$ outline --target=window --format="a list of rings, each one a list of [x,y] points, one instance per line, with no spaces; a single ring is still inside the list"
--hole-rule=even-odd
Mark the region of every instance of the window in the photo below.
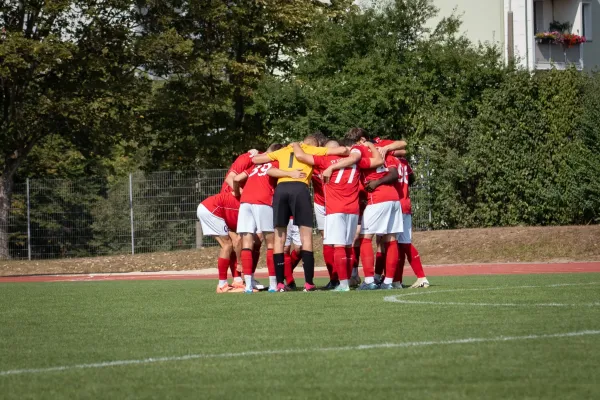
[[[546,31],[546,27],[544,25],[544,13],[543,15],[544,7],[544,2],[542,1],[534,1],[534,33],[538,33]]]
[[[592,3],[582,3],[582,35],[585,36],[588,41],[592,40]]]

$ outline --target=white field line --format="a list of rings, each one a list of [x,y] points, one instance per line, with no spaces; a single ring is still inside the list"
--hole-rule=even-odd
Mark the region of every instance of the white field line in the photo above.
[[[439,293],[466,292],[469,291],[490,291],[499,290],[518,289],[541,288],[547,287],[552,288],[558,287],[579,286],[596,285],[600,282],[590,282],[586,283],[572,283],[545,285],[533,286],[534,285],[520,286],[512,286],[485,288],[455,289],[447,290],[420,290],[409,293],[383,297],[383,301],[407,304],[449,305],[456,306],[481,306],[504,307],[591,307],[600,306],[600,302],[575,304],[555,303],[480,303],[458,302],[417,301],[401,299],[401,297],[427,295],[433,295]]]
[[[0,371],[0,376],[5,376],[67,371],[133,365],[140,365],[167,362],[173,362],[203,359],[210,359],[233,358],[253,356],[261,356],[331,352],[354,351],[388,348],[402,348],[462,344],[500,342],[532,340],[600,335],[600,330],[585,330],[581,331],[562,333],[519,336],[501,336],[489,338],[468,338],[451,340],[372,344],[340,347],[324,347],[297,349],[290,349],[259,351],[253,351],[233,353],[195,354],[180,356],[148,358],[144,359],[124,360],[50,367],[44,368],[22,369]]]

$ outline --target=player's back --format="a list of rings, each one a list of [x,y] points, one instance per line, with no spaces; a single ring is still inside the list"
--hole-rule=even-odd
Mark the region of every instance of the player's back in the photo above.
[[[254,165],[252,161],[252,156],[247,152],[237,157],[233,164],[230,167],[226,173],[225,179],[229,173],[234,172],[235,174],[239,174],[245,171]],[[224,181],[221,189],[221,193],[226,193],[224,192],[231,193],[233,189]],[[244,189],[246,182],[241,182],[240,187]]]
[[[231,193],[220,193],[207,198],[201,203],[209,212],[218,217],[223,218],[230,229],[235,230],[237,226],[237,219],[240,205],[239,200],[234,197]]]
[[[325,205],[326,215],[339,213],[350,214],[359,214],[359,205],[358,201],[359,191],[359,182],[360,178],[357,166],[353,165],[352,167],[344,168],[334,171],[328,182],[324,184]],[[345,157],[337,156],[314,156],[315,162],[315,166],[324,170],[330,165],[337,163]]]
[[[389,171],[388,167],[397,167],[398,163],[396,159],[392,156],[386,156],[384,165],[382,165],[376,168],[369,168],[368,159],[372,157],[371,151],[366,146],[358,146],[361,152],[362,157],[359,163],[361,180],[365,186],[371,181],[378,180],[386,176]],[[399,197],[398,192],[393,184],[384,184],[379,186],[372,192],[368,192],[368,203],[371,204],[379,203],[389,201],[399,201]]]
[[[240,203],[258,204],[271,206],[273,198],[274,190],[277,180],[271,177],[267,174],[270,168],[278,168],[278,161],[273,161],[265,164],[253,166],[245,171],[248,175],[248,178],[240,199]]]

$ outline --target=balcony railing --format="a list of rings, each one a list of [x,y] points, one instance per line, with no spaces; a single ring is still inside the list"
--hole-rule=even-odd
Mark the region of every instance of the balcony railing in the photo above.
[[[560,44],[558,44],[537,40],[535,47],[535,61],[536,69],[551,69],[553,68],[562,70],[573,66],[579,70],[583,69],[583,45],[581,44],[575,45],[570,48],[567,48]]]

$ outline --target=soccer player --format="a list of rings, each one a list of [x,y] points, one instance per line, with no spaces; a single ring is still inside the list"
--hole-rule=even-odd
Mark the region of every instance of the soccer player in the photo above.
[[[405,258],[407,259],[417,278],[416,282],[410,288],[428,288],[430,284],[425,275],[419,253],[416,248],[412,243],[412,228],[411,201],[409,195],[409,186],[414,183],[414,174],[406,158],[403,157],[398,159],[400,163],[398,188],[400,195],[401,206],[403,215],[403,223],[404,229],[402,233],[399,233],[397,237],[399,249],[399,264],[394,277],[394,287],[398,288],[402,288],[402,281]]]
[[[361,226],[361,257],[365,279],[359,290],[392,289],[393,278],[398,263],[398,249],[395,235],[403,230],[399,195],[394,185],[398,178],[398,159],[388,154],[385,159],[385,164],[377,168],[372,168],[362,159],[369,160],[375,150],[371,147],[366,147],[366,132],[360,128],[352,128],[345,137],[352,140],[362,152],[362,157],[352,154],[348,158],[329,167],[323,174],[326,180],[330,177],[332,172],[338,169],[346,167],[354,161],[361,169],[361,175],[368,197],[368,204],[365,209]],[[389,275],[380,286],[374,282],[374,256],[372,240],[374,236],[382,236],[382,240],[385,251],[385,265]]]
[[[253,161],[256,165],[272,161],[278,161],[280,169],[286,171],[300,170],[305,173],[306,177],[302,179],[284,178],[279,179],[276,187],[273,201],[274,207],[274,223],[276,231],[274,256],[276,273],[278,285],[278,291],[282,292],[290,289],[284,285],[284,267],[285,263],[284,246],[290,217],[294,216],[294,223],[299,227],[302,245],[301,258],[304,266],[305,282],[304,291],[314,291],[316,288],[313,282],[314,272],[314,260],[312,236],[313,219],[310,194],[308,187],[313,171],[312,166],[301,162],[295,157],[292,147],[288,146],[275,152],[253,157]],[[317,147],[318,142],[313,135],[308,135],[301,145],[306,154],[317,155],[347,155],[347,148],[329,149]]]
[[[228,170],[221,188],[221,192],[232,196],[233,186],[233,179],[239,174],[243,172],[250,167],[253,166],[252,159],[258,152],[256,149],[252,149],[238,156]],[[230,267],[233,278],[234,276],[233,286],[237,288],[243,288],[245,287],[241,277],[240,270],[238,270],[238,261],[237,256],[240,252],[241,248],[241,238],[234,232],[230,232],[230,237],[234,247],[230,262]],[[261,241],[255,239],[254,256],[254,263],[257,265],[260,252]],[[242,182],[241,189],[244,185],[244,182]]]
[[[236,232],[237,226],[239,207],[239,201],[230,193],[219,193],[219,194],[211,196],[206,199],[198,206],[197,215],[202,227],[203,234],[207,236],[214,236],[221,247],[218,260],[218,267],[219,281],[216,292],[218,293],[237,292],[243,292],[243,287],[229,285],[227,279],[227,272],[231,262],[234,251],[234,244],[230,236],[230,232]]]
[[[238,219],[238,233],[242,235],[242,246],[241,257],[245,283],[245,293],[252,293],[256,290],[254,283],[254,258],[253,253],[254,235],[258,235],[259,240],[265,239],[267,247],[267,266],[269,273],[269,292],[275,292],[277,283],[274,270],[273,255],[274,234],[272,201],[277,178],[289,177],[294,178],[305,178],[305,173],[297,171],[289,171],[285,172],[278,169],[278,162],[255,165],[234,178],[234,194],[240,198],[240,207]],[[272,144],[266,152],[272,152],[284,147],[279,144]],[[240,195],[240,183],[246,181],[245,190]]]
[[[352,268],[352,245],[358,224],[359,208],[359,172],[355,164],[350,168],[343,168],[334,172],[324,187],[324,192],[326,199],[324,239],[324,245],[333,246],[334,252],[333,263],[335,272],[339,278],[339,284],[332,290],[339,291],[349,291],[349,278]],[[293,145],[296,157],[301,161],[314,166],[322,170],[326,170],[330,166],[343,160],[341,156],[313,156],[305,153],[297,143]],[[369,160],[368,166],[372,168],[383,164],[383,159],[373,146],[374,159]],[[361,156],[360,149],[351,149],[351,154],[356,153]],[[338,147],[336,142],[334,147]]]
[[[325,217],[325,203],[324,184],[321,173],[324,169],[318,164],[313,164],[314,169],[312,181],[314,196],[314,205],[315,219],[317,224],[317,228],[322,238],[324,237]],[[323,243],[323,257],[329,274],[330,280],[328,284],[323,289],[328,290],[335,288],[339,283],[339,278],[335,272],[334,263],[334,247],[335,246]],[[336,148],[341,147],[336,140],[328,140],[325,144],[325,148]]]

